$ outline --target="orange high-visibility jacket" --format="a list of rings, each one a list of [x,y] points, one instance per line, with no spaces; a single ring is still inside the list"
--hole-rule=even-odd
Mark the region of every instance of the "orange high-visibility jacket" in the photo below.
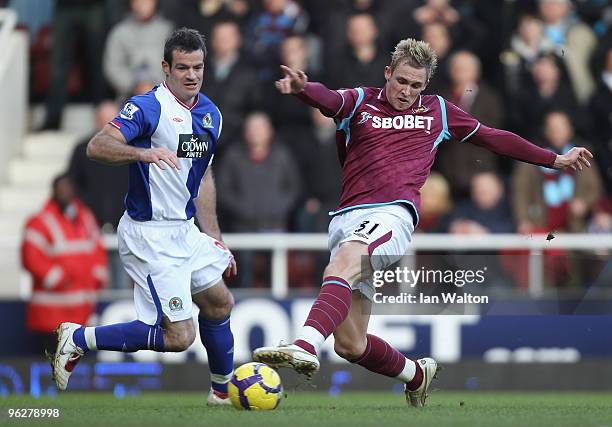
[[[33,277],[33,293],[27,309],[27,325],[30,330],[37,332],[50,332],[57,327],[59,323],[67,321],[85,324],[95,308],[97,291],[108,282],[107,258],[96,219],[93,214],[82,202],[75,200],[76,215],[72,221],[64,215],[55,201],[49,200],[41,211],[26,223],[21,251],[22,265]]]

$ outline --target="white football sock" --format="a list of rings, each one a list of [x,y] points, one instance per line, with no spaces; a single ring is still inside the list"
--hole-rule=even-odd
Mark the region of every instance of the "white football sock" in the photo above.
[[[95,333],[95,327],[85,327],[84,334],[85,341],[89,350],[97,350],[97,345]]]
[[[411,381],[414,377],[416,373],[416,366],[415,362],[411,360],[406,358],[406,362],[404,368],[400,374],[395,378],[397,378],[401,381],[407,383]]]
[[[307,342],[312,345],[317,353],[318,355],[320,348],[323,344],[326,338],[316,329],[310,326],[304,326],[301,331],[297,338],[298,340],[302,340]]]
[[[234,372],[233,369],[229,374],[225,375],[221,374],[210,373],[211,381],[219,384],[224,384],[228,383],[231,379]]]

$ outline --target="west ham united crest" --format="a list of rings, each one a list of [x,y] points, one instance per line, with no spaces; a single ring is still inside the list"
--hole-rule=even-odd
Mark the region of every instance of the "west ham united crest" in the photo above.
[[[205,128],[212,128],[213,126],[212,118],[211,113],[206,113],[203,117],[202,121],[204,129]]]

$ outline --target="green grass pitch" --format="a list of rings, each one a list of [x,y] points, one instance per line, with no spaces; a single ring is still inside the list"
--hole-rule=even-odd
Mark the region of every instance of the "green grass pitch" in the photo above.
[[[365,426],[385,427],[390,426],[440,427],[445,426],[544,426],[548,427],[577,426],[612,426],[612,393],[551,393],[441,392],[431,394],[426,408],[417,409],[406,406],[402,395],[381,392],[371,393],[345,392],[336,397],[330,397],[324,393],[310,392],[289,393],[277,410],[268,412],[238,411],[232,408],[208,408],[205,403],[206,395],[195,393],[149,393],[117,399],[110,394],[94,393],[66,393],[53,398],[34,398],[14,396],[0,399],[0,425],[30,426],[103,426],[107,427],[138,426],[212,426],[231,427],[284,426],[288,427]],[[8,419],[8,408],[37,408],[60,408],[60,419]]]

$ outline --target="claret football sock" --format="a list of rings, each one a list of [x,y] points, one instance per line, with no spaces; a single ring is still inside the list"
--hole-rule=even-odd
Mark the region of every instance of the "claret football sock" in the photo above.
[[[416,389],[421,386],[424,376],[423,370],[419,364],[415,361],[406,358],[406,364],[403,370],[397,377],[400,380],[406,383],[407,390],[411,391]]]
[[[82,327],[75,331],[73,335],[73,339],[76,345],[86,352],[90,350],[108,350],[126,352],[134,352],[140,350],[152,350],[160,352],[164,351],[163,329],[158,325],[151,326],[137,320],[132,322],[96,327]]]
[[[209,366],[211,374],[211,385],[214,392],[221,396],[228,392],[228,384],[231,379],[233,372],[234,340],[230,325],[230,317],[218,321],[206,319],[200,315],[198,319],[200,335],[201,340],[207,352]]]
[[[328,276],[324,278],[320,292],[310,311],[302,329],[294,344],[315,355],[327,337],[332,334],[335,330],[347,317],[351,304],[352,290],[348,282],[339,277],[333,276]]]
[[[407,359],[402,353],[390,346],[387,342],[376,336],[368,334],[366,348],[362,356],[352,362],[360,365],[371,371],[390,377],[396,378],[408,384],[410,390],[417,388],[421,381],[423,376],[421,368],[411,360]],[[416,387],[412,387],[417,383]]]

